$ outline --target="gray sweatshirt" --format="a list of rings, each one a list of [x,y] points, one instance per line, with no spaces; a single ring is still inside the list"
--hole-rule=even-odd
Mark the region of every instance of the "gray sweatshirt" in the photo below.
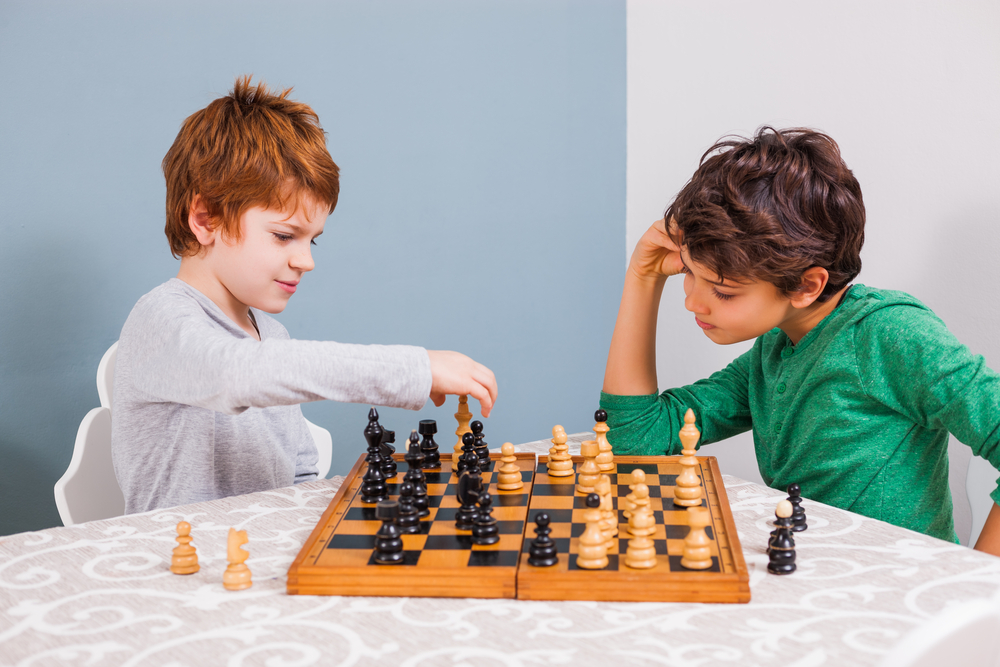
[[[174,278],[143,296],[130,313],[121,333],[116,361],[112,410],[112,451],[116,474],[126,501],[126,514],[286,486],[316,478],[318,453],[298,404],[322,399],[420,409],[430,394],[431,376],[427,351],[419,347],[340,344],[333,342],[291,340],[285,328],[267,314],[251,309],[262,339],[257,341],[230,320],[208,297],[182,281]]]

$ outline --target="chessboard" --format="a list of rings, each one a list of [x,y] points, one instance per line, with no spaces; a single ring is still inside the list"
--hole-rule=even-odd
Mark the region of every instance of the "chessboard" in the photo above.
[[[482,473],[483,485],[491,494],[501,541],[487,546],[473,544],[470,532],[455,528],[457,480],[450,458],[441,457],[441,469],[424,469],[430,515],[421,521],[421,533],[403,535],[403,564],[383,565],[373,562],[374,537],[381,524],[375,515],[375,504],[361,502],[361,486],[367,467],[364,454],[354,466],[288,571],[288,594],[373,596],[504,598],[551,600],[722,602],[744,603],[750,601],[749,576],[715,457],[698,457],[697,473],[703,488],[702,506],[708,508],[712,520],[706,532],[711,540],[712,566],[705,570],[688,570],[679,564],[687,531],[686,508],[673,506],[673,483],[681,468],[678,457],[615,457],[616,470],[611,473],[613,503],[619,518],[619,535],[608,554],[609,566],[596,570],[576,566],[577,541],[584,528],[585,495],[575,491],[576,476],[548,477],[546,457],[531,453],[514,454],[524,487],[512,491],[498,490],[496,480],[499,455],[494,453]],[[630,474],[637,468],[644,470],[656,526],[657,567],[637,571],[624,565],[623,555],[628,546],[628,526],[619,506],[629,491]],[[527,563],[537,513],[546,512],[559,553],[557,565],[536,568]],[[387,484],[390,497],[395,498],[407,466],[401,454],[393,454],[399,472]],[[573,457],[574,465],[583,458]]]

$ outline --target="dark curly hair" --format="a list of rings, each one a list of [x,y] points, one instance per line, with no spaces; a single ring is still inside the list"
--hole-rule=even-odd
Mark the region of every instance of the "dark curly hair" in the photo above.
[[[703,155],[698,169],[665,212],[665,219],[676,221],[681,241],[693,260],[706,265],[722,278],[770,281],[788,297],[800,288],[802,274],[811,267],[821,267],[829,271],[829,281],[818,300],[823,302],[849,284],[861,271],[860,253],[864,240],[865,212],[860,185],[842,159],[837,143],[826,134],[803,128],[778,130],[764,125],[752,139],[725,136]]]

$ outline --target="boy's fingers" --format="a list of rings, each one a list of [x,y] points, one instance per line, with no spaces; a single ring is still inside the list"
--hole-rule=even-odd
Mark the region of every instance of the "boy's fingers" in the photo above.
[[[487,388],[481,384],[476,384],[470,394],[479,401],[481,408],[481,413],[484,418],[489,416],[494,402],[493,398]]]
[[[445,399],[445,394],[437,392],[432,392],[430,396],[432,401],[436,407],[440,407],[444,403]]]

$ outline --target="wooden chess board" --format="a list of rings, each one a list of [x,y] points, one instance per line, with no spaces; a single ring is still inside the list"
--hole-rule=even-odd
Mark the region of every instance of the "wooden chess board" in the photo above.
[[[605,570],[586,570],[576,566],[577,539],[583,531],[584,495],[575,492],[575,477],[548,477],[545,458],[531,453],[515,454],[525,486],[510,492],[495,488],[499,455],[494,454],[482,480],[493,498],[493,517],[497,519],[501,539],[496,545],[473,545],[470,532],[455,529],[457,478],[452,473],[450,457],[442,457],[440,471],[425,470],[431,515],[422,521],[422,533],[403,535],[404,564],[382,566],[373,562],[374,536],[381,524],[375,517],[375,504],[361,503],[360,487],[368,465],[360,457],[288,571],[288,594],[640,601],[749,602],[749,577],[715,457],[698,457],[698,474],[705,492],[702,504],[710,510],[712,522],[707,532],[712,540],[712,569],[701,571],[686,570],[679,562],[688,528],[684,508],[673,506],[673,482],[680,470],[679,457],[615,457],[617,471],[611,475],[613,504],[620,517],[619,534]],[[657,567],[638,571],[625,566],[623,560],[627,544],[627,520],[622,517],[619,503],[629,492],[629,476],[636,467],[644,470],[656,523]],[[529,566],[527,560],[537,512],[549,514],[553,537],[559,549],[559,564],[545,568]],[[390,496],[397,497],[407,465],[397,453],[398,474],[388,482]]]

